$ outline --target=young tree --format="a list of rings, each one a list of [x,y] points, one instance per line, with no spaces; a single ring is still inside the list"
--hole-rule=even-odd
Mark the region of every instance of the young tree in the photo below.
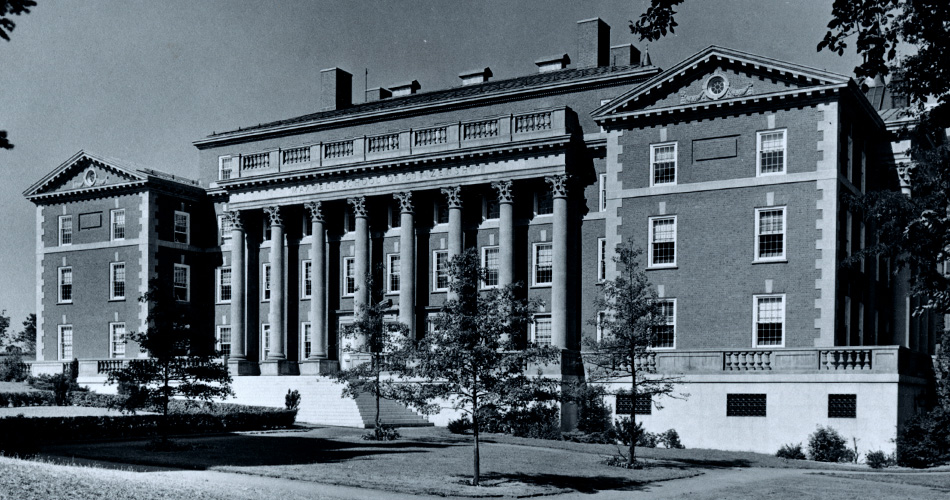
[[[626,388],[616,390],[608,389],[606,393],[621,394],[630,394],[635,408],[637,398],[650,398],[651,404],[657,405],[655,398],[659,396],[686,397],[674,394],[674,384],[679,378],[658,374],[645,362],[652,348],[664,339],[664,304],[658,300],[655,292],[638,261],[641,251],[627,246],[620,246],[614,259],[618,267],[618,277],[603,283],[603,298],[598,299],[598,317],[592,321],[601,331],[600,339],[585,337],[583,359],[589,368],[588,379],[590,383],[611,384],[627,384]],[[636,411],[631,411],[628,464],[633,465],[636,460]]]
[[[392,304],[390,300],[374,302],[360,307],[356,314],[356,320],[351,324],[343,328],[342,337],[348,340],[343,350],[358,360],[350,368],[337,372],[334,376],[338,382],[346,384],[342,396],[356,398],[362,394],[372,394],[375,399],[375,417],[374,432],[378,440],[382,436],[383,430],[380,419],[380,399],[394,399],[396,395],[390,378],[385,375],[391,370],[390,353],[402,344],[409,331],[408,326],[397,322],[386,321],[386,317]],[[372,290],[372,278],[368,274],[366,282]]]
[[[479,286],[485,278],[485,271],[479,267],[478,257],[474,250],[468,250],[449,262],[449,288],[455,297],[444,303],[441,310],[432,323],[432,329],[419,342],[409,338],[393,358],[399,364],[398,399],[423,413],[430,414],[440,411],[439,402],[443,401],[472,418],[474,439],[472,484],[478,486],[480,475],[479,431],[480,409],[490,406],[503,410],[527,406],[533,401],[554,400],[561,381],[542,376],[540,366],[558,362],[559,351],[553,347],[530,344],[525,346],[524,333],[537,307],[537,302],[516,298],[516,285],[482,291]],[[529,373],[529,365],[539,366],[535,374]]]
[[[36,314],[31,312],[23,322],[23,328],[15,337],[16,345],[21,349],[23,354],[35,356],[36,352]]]
[[[10,331],[10,317],[6,314],[6,310],[2,310],[0,313],[0,348],[2,348],[2,352],[12,352],[15,348],[15,337],[14,333]]]
[[[225,365],[218,360],[217,355],[209,346],[208,333],[191,327],[194,317],[191,304],[177,301],[173,295],[173,286],[152,280],[149,291],[138,299],[149,306],[146,331],[129,333],[126,338],[135,342],[149,355],[148,359],[133,359],[123,368],[109,374],[108,383],[117,383],[129,389],[129,394],[122,406],[122,410],[129,411],[145,408],[160,408],[163,417],[161,431],[163,441],[167,442],[167,424],[170,399],[180,397],[189,400],[209,401],[234,395],[231,389],[231,378]]]

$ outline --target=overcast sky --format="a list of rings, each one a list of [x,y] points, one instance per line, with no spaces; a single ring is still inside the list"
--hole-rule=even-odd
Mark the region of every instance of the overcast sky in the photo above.
[[[533,61],[543,56],[574,52],[575,21],[599,16],[612,26],[612,44],[631,43],[645,47],[630,35],[627,24],[647,7],[649,0],[405,1],[344,0],[257,2],[231,0],[147,1],[43,1],[29,15],[17,17],[11,43],[0,40],[0,130],[6,130],[16,149],[0,152],[0,208],[0,309],[6,309],[16,329],[35,306],[35,207],[21,196],[26,188],[81,149],[126,160],[174,174],[196,177],[196,151],[191,143],[211,133],[319,111],[319,70],[336,65],[354,74],[354,96],[362,97],[364,67],[368,72],[369,88],[417,79],[424,91],[458,85],[460,71],[491,66],[495,80],[537,72]],[[691,0],[679,9],[677,33],[648,47],[654,64],[664,69],[709,45],[719,45],[850,75],[859,59],[851,52],[843,57],[814,50],[830,17],[832,0]]]

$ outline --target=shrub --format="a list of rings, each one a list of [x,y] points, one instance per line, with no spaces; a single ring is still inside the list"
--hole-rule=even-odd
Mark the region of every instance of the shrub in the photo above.
[[[899,431],[896,441],[896,463],[901,466],[917,468],[922,468],[950,461],[950,409],[939,407],[929,412],[915,416]]]
[[[400,434],[396,428],[382,425],[368,432],[364,433],[361,437],[363,440],[384,441],[390,441],[395,440],[401,437]]]
[[[888,455],[882,451],[878,450],[879,451],[868,452],[866,456],[866,462],[868,466],[874,469],[879,469],[889,467],[895,463],[894,457]]]
[[[5,381],[10,381],[19,382],[27,379],[29,375],[29,366],[22,362],[22,357],[18,354],[3,355],[0,359],[0,380]]]
[[[667,448],[670,449],[682,449],[686,447],[681,444],[679,436],[675,429],[670,429],[662,433],[657,436],[657,440]]]
[[[111,408],[120,408],[127,396],[121,395],[103,394],[92,392],[73,392],[70,396],[70,401],[72,405],[86,407]]]
[[[634,437],[636,440],[636,446],[652,448],[656,447],[659,440],[659,435],[645,431],[641,422],[637,422],[634,431]],[[630,427],[633,421],[628,417],[623,417],[616,422],[617,432],[617,437],[622,441],[624,445],[629,446],[630,442]]]
[[[823,462],[835,462],[850,461],[853,456],[853,452],[847,448],[847,444],[844,438],[834,429],[830,427],[824,427],[818,426],[816,432],[810,435],[808,445],[808,455],[811,460]]]
[[[616,442],[615,432],[611,431],[607,432],[583,433],[585,432],[575,431],[565,432],[561,434],[562,440],[583,443],[612,444]]]
[[[638,460],[633,462],[633,464],[628,463],[627,458],[621,455],[613,455],[605,458],[604,463],[609,466],[618,467],[628,469],[644,469],[644,462]]]
[[[4,408],[11,407],[48,406],[52,406],[56,404],[55,395],[50,391],[33,391],[31,392],[22,392],[0,393],[0,407]]]
[[[643,431],[638,437],[636,445],[637,446],[649,448],[656,448],[658,443],[659,437],[657,434],[646,431]]]
[[[578,406],[578,415],[577,430],[581,432],[591,434],[613,432],[612,411],[604,401],[605,390],[601,386],[587,385],[576,390],[574,397]]]
[[[447,423],[447,428],[451,433],[456,434],[464,434],[472,430],[473,426],[472,422],[466,417],[464,416],[457,419],[451,420]]]
[[[300,405],[301,399],[300,391],[288,389],[288,391],[285,397],[285,408],[288,410],[298,410]]]
[[[784,444],[776,453],[776,457],[788,459],[803,460],[807,458],[802,448],[802,443],[796,444]]]
[[[556,440],[561,438],[560,423],[560,409],[554,405],[536,404],[526,408],[509,411],[504,417],[505,424],[509,433],[515,436],[531,438]]]

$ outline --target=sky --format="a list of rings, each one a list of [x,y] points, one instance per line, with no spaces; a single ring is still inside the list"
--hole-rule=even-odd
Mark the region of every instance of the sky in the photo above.
[[[630,34],[627,25],[648,7],[648,0],[322,0],[318,1],[154,0],[41,0],[29,15],[16,17],[10,43],[0,40],[0,130],[6,130],[15,149],[0,151],[0,309],[5,309],[17,330],[28,313],[35,312],[35,207],[22,196],[24,190],[81,149],[196,179],[197,151],[191,143],[212,133],[320,111],[319,70],[337,66],[354,74],[354,99],[362,99],[365,73],[369,88],[416,79],[425,91],[460,85],[459,72],[490,66],[496,80],[537,72],[534,61],[545,56],[574,52],[575,22],[599,16],[611,26],[611,44],[633,43],[643,51],[645,45]],[[653,64],[665,69],[708,46],[718,45],[849,75],[860,59],[851,51],[843,56],[815,50],[830,18],[832,0],[689,0],[678,8],[676,33],[648,46]]]

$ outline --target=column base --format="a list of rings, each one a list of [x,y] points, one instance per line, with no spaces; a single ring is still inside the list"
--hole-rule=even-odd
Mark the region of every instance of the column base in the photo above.
[[[266,360],[260,363],[260,374],[263,376],[274,376],[299,375],[299,369],[297,363],[298,362],[285,360]]]
[[[242,360],[228,359],[228,370],[231,376],[255,376],[260,374],[258,363],[246,360]]]
[[[338,360],[320,359],[309,359],[299,362],[299,371],[301,375],[328,375],[336,373],[340,370],[340,364]]]

